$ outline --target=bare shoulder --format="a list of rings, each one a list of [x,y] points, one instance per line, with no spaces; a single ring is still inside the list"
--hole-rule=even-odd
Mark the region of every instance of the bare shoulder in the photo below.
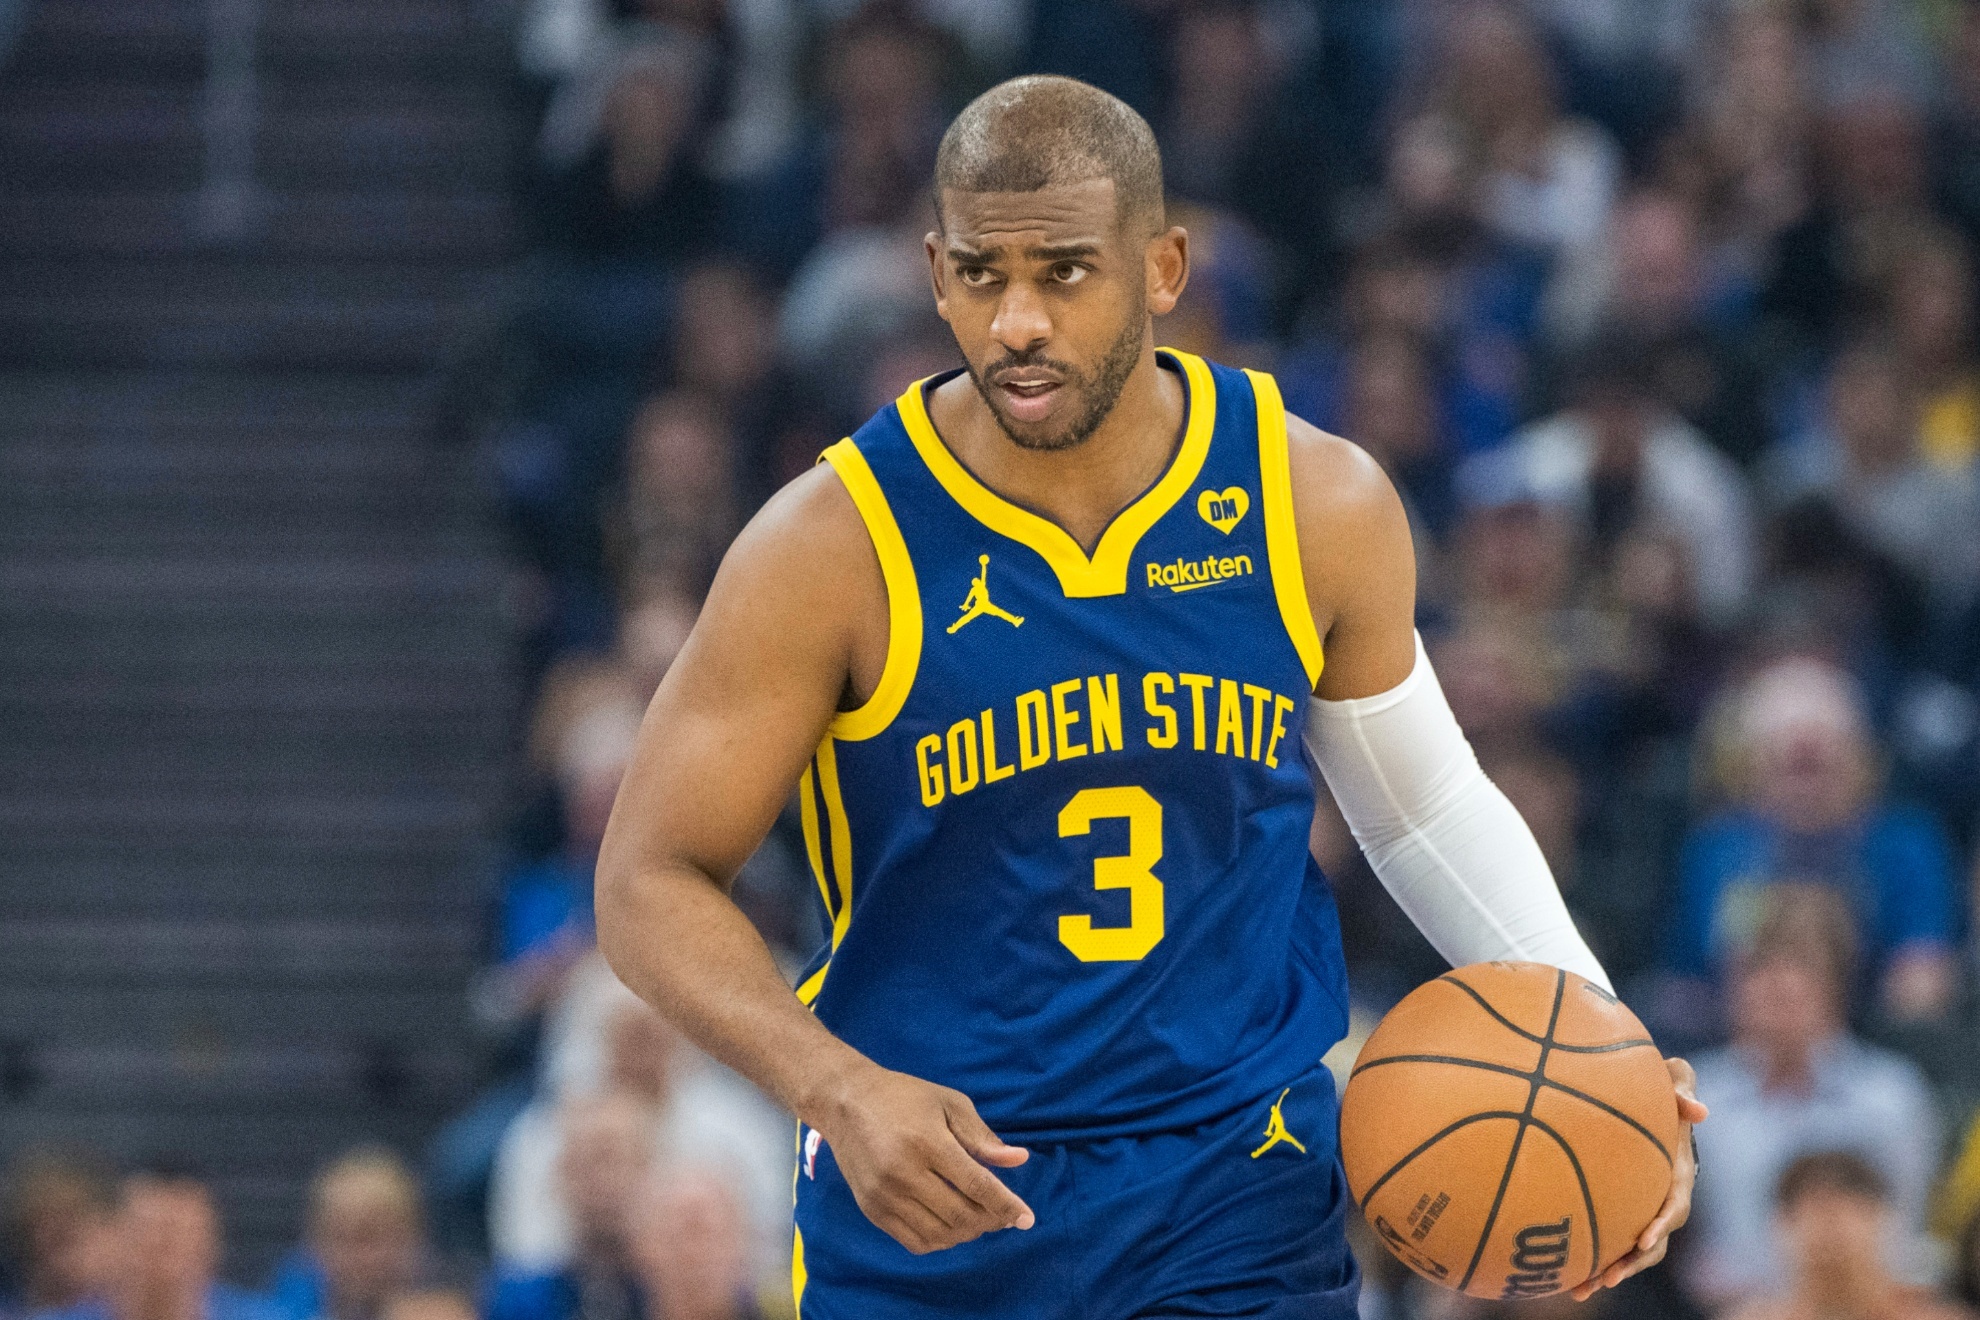
[[[785,563],[823,554],[826,566],[872,559],[876,581],[879,573],[877,559],[857,507],[843,482],[831,465],[821,462],[785,485],[768,500],[737,537],[723,566],[732,561]]]
[[[1308,594],[1323,638],[1340,612],[1368,592],[1402,596],[1405,610],[1413,607],[1415,584],[1414,553],[1402,501],[1382,467],[1362,447],[1288,414],[1289,465],[1296,526]]]
[[[1289,413],[1287,419],[1291,479],[1296,518],[1305,545],[1309,527],[1317,536],[1325,529],[1328,540],[1340,538],[1342,533],[1392,531],[1399,524],[1406,537],[1407,529],[1403,506],[1389,478],[1369,453],[1349,440],[1327,432]]]
[[[702,655],[719,663],[771,659],[791,670],[830,669],[852,676],[854,689],[871,690],[860,681],[870,674],[874,683],[885,660],[887,595],[877,551],[852,496],[832,466],[821,463],[780,489],[749,522],[724,556],[697,630]]]

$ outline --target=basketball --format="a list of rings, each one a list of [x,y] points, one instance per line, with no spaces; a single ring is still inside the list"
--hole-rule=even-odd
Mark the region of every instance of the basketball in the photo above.
[[[1537,1298],[1575,1287],[1625,1255],[1665,1201],[1682,1132],[1673,1085],[1662,1056],[1635,1015],[1607,991],[1573,973],[1533,963],[1492,962],[1463,967],[1416,988],[1383,1019],[1357,1058],[1341,1107],[1341,1151],[1350,1188],[1372,1229],[1388,1249],[1424,1278],[1479,1298]]]

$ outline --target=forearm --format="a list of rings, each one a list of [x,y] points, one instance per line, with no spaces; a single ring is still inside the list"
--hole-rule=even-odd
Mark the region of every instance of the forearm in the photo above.
[[[832,1098],[847,1077],[875,1065],[831,1033],[795,998],[756,927],[711,877],[679,863],[649,867],[621,878],[600,877],[599,936],[601,949],[621,981],[674,1022],[701,1048],[745,1077],[806,1124],[830,1130]]]
[[[1401,687],[1360,701],[1311,702],[1307,743],[1358,843],[1384,886],[1437,950],[1454,965],[1498,959],[1534,961],[1568,968],[1607,988],[1608,978],[1576,929],[1531,831],[1499,789],[1484,775],[1452,715],[1419,644],[1417,667]]]

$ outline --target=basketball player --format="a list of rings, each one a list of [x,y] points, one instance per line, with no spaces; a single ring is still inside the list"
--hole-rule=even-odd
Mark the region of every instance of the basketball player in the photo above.
[[[1501,957],[1549,962],[1607,982],[1573,927],[1530,833],[1470,756],[1415,637],[1412,544],[1398,497],[1364,452],[1285,414],[1272,379],[1156,348],[1150,318],[1172,309],[1188,280],[1188,234],[1165,224],[1156,141],[1132,109],[1083,83],[1041,76],[1003,83],[967,107],[940,144],[929,258],[935,299],[968,367],[918,383],[769,503],[731,548],[696,629],[654,700],[599,860],[600,942],[624,981],[799,1118],[794,1283],[803,1320],[921,1317],[1353,1316],[1358,1279],[1346,1245],[1333,1078],[1317,1062],[1347,1026],[1337,914],[1307,846],[1319,767],[1384,882],[1454,964]],[[726,889],[796,785],[808,855],[831,920],[830,944],[792,992]],[[1688,1211],[1693,1164],[1682,1158],[1668,1205],[1631,1254],[1585,1291],[1652,1264]]]

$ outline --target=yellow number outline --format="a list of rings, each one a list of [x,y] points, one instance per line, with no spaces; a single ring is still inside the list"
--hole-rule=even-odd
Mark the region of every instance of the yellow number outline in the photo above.
[[[1058,826],[1060,838],[1088,835],[1095,819],[1125,818],[1129,826],[1129,853],[1099,857],[1094,860],[1094,889],[1103,890],[1126,888],[1130,891],[1130,921],[1125,927],[1094,927],[1089,913],[1060,915],[1057,938],[1082,962],[1133,961],[1145,957],[1165,935],[1164,885],[1151,869],[1164,856],[1162,805],[1141,786],[1081,789],[1059,813]]]

